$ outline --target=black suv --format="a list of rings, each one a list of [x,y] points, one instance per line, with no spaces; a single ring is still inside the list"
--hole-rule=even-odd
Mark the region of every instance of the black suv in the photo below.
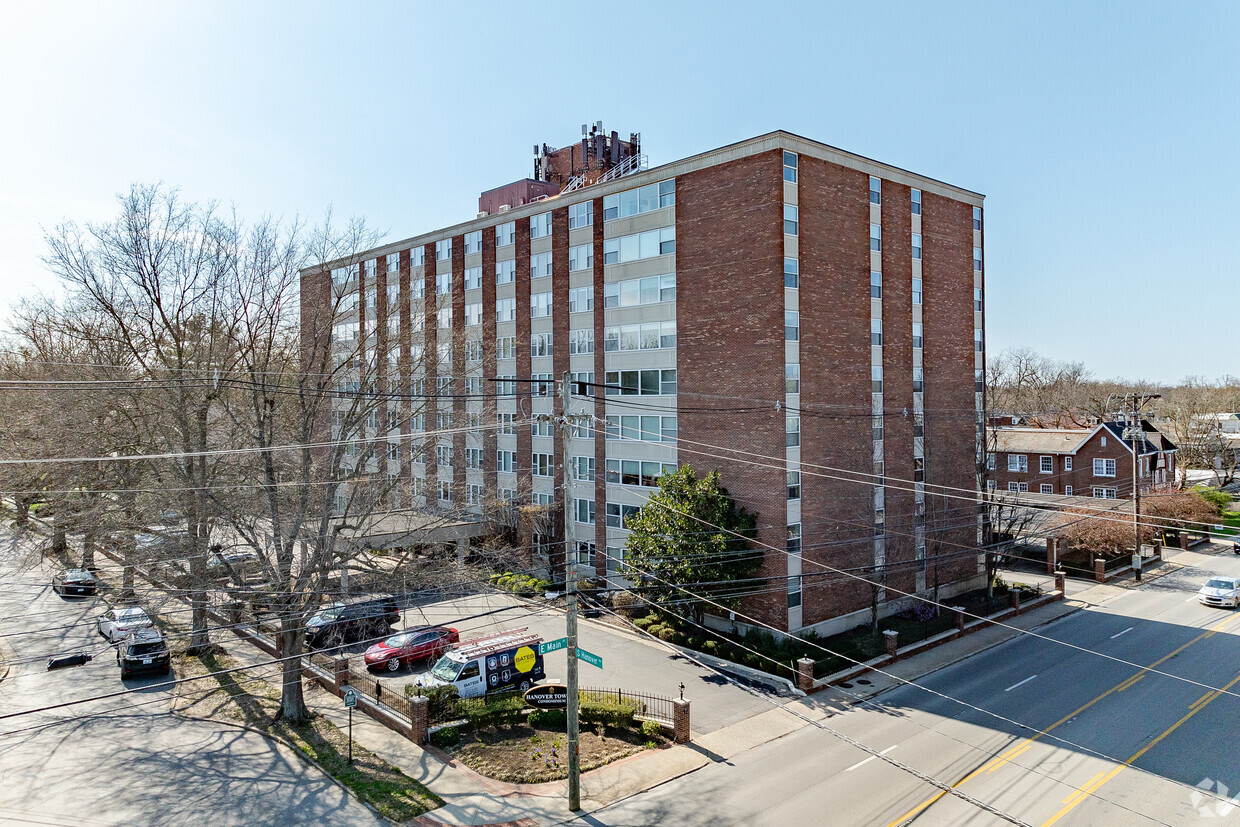
[[[386,597],[347,604],[335,603],[323,608],[307,622],[306,641],[312,647],[334,647],[361,640],[385,637],[399,620],[400,616],[394,597]]]
[[[139,672],[148,672],[167,676],[171,673],[170,652],[165,641],[157,629],[139,629],[121,640],[117,649],[117,661],[121,671],[121,678],[126,679]]]

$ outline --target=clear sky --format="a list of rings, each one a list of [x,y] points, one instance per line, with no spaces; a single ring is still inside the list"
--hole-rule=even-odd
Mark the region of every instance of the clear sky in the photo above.
[[[114,196],[136,181],[175,184],[190,199],[220,199],[251,215],[361,215],[394,240],[471,218],[479,191],[530,175],[533,143],[565,144],[578,138],[581,123],[599,120],[622,134],[639,130],[652,166],[780,128],[986,194],[988,348],[1028,345],[1052,357],[1084,361],[1099,375],[1174,381],[1187,375],[1240,374],[1240,276],[1236,263],[1240,73],[1240,5],[1233,3],[798,3],[661,2],[419,3],[213,2],[4,3],[0,13],[0,307],[53,284],[40,259],[44,229],[65,219],[100,220],[115,214]]]

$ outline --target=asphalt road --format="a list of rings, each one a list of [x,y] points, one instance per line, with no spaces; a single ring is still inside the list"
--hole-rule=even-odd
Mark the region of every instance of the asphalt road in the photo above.
[[[51,566],[32,567],[14,535],[6,529],[0,531],[0,643],[11,670],[0,684],[0,716],[128,689],[137,690],[130,694],[49,711],[0,718],[0,824],[71,824],[230,825],[332,823],[386,824],[322,773],[289,750],[256,733],[214,723],[184,720],[170,713],[171,687],[155,687],[165,678],[143,677],[121,682],[113,651],[95,631],[94,619],[108,607],[101,598],[63,598],[50,591]],[[83,651],[98,653],[94,660],[81,667],[46,672],[46,659],[53,654]]]
[[[1038,632],[1054,641],[1023,635],[917,682],[968,706],[907,685],[822,722],[1025,823],[1039,825],[1240,824],[1240,806],[1224,799],[1240,793],[1240,697],[1210,691],[1221,687],[1240,695],[1240,613],[1198,605],[1194,591],[1213,573],[1240,576],[1240,560],[1226,554],[1147,584],[1097,608],[1077,612]],[[676,824],[988,825],[1008,823],[808,724],[794,733],[592,814],[588,822],[601,825]]]

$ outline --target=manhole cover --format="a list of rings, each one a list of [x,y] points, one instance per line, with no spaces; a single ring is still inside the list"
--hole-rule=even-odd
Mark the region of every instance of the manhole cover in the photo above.
[[[859,679],[855,682],[862,685],[871,685],[871,681],[867,679]]]

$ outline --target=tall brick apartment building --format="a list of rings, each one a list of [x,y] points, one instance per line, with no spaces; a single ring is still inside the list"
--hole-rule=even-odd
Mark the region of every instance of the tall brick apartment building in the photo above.
[[[303,272],[303,319],[315,332],[364,343],[387,387],[415,401],[430,396],[424,416],[393,400],[388,470],[416,508],[465,507],[480,513],[493,501],[549,503],[571,498],[577,562],[614,575],[625,544],[625,522],[653,491],[661,471],[686,463],[701,471],[718,468],[730,492],[758,518],[765,581],[748,600],[745,611],[781,628],[830,632],[862,621],[874,597],[869,580],[906,592],[938,588],[942,598],[979,579],[977,473],[982,444],[983,298],[982,196],[780,130],[648,170],[636,142],[593,136],[561,151],[543,147],[535,178],[484,192],[477,218],[370,250],[330,269]],[[570,414],[593,414],[598,428],[576,430],[566,457],[550,423],[530,423],[531,415],[560,413],[557,382],[565,371],[595,384],[593,396],[570,399]],[[477,430],[420,438],[452,421]],[[960,489],[955,498],[927,497],[926,484]]]

